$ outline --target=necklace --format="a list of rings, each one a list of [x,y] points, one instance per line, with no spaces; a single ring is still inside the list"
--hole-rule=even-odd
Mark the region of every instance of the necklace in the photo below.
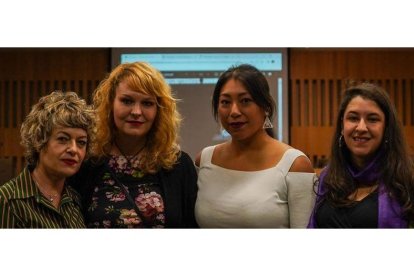
[[[118,144],[115,138],[114,143],[115,147],[116,146],[118,150],[121,154],[126,160],[127,161],[127,165],[132,169],[132,165],[131,161],[139,155],[145,147],[146,145],[146,143],[134,154],[128,158],[128,156],[123,152]]]
[[[55,197],[57,199],[59,195],[58,193],[52,194],[48,194],[50,193],[44,192],[46,191],[42,188],[41,187],[35,178],[34,174],[33,176],[32,174],[33,179],[35,183],[35,184],[40,191],[50,202],[54,202]]]

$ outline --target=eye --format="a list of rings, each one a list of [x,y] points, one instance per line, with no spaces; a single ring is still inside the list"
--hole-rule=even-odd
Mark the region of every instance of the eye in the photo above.
[[[129,105],[133,104],[133,100],[132,100],[128,98],[121,98],[120,100],[123,104],[128,105]]]
[[[223,100],[220,100],[219,104],[220,102],[220,105],[224,106],[230,104],[230,101],[225,99],[221,99]]]
[[[86,147],[87,143],[87,140],[78,140],[77,142],[78,146],[82,148],[85,147]]]
[[[253,101],[251,98],[242,98],[241,101],[242,104],[248,104]]]
[[[348,115],[346,118],[346,120],[353,122],[355,122],[359,121],[359,117],[355,115]]]
[[[68,137],[64,136],[59,136],[58,135],[57,140],[62,143],[66,143],[69,139]]]
[[[368,120],[369,122],[374,123],[379,121],[381,120],[377,117],[369,117]]]
[[[155,102],[147,100],[145,101],[144,102],[143,100],[142,105],[146,107],[151,107],[155,105]]]

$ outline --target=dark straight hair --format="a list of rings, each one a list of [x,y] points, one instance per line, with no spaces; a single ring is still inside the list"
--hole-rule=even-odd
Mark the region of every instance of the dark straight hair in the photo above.
[[[251,65],[247,64],[243,64],[231,67],[220,76],[216,85],[214,89],[212,101],[212,105],[213,115],[216,121],[218,121],[218,111],[219,99],[221,91],[224,85],[231,79],[237,80],[243,84],[251,95],[255,103],[262,108],[268,113],[270,118],[272,118],[276,111],[276,105],[274,100],[271,95],[268,83],[264,75],[255,67]],[[266,131],[271,137],[275,137],[272,129],[266,129]]]

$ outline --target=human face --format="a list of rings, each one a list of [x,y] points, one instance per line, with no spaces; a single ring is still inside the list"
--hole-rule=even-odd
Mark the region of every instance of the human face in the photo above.
[[[157,105],[155,96],[150,95],[131,90],[125,82],[121,82],[117,87],[113,106],[114,114],[114,121],[119,135],[128,137],[141,138],[145,139],[153,124],[157,114]]]
[[[368,160],[374,155],[382,143],[385,127],[385,116],[383,112],[377,104],[377,103],[371,100],[362,98],[361,96],[355,96],[349,103],[344,113],[343,124],[343,129],[342,133],[346,144],[350,151],[354,162],[358,167],[363,167]]]
[[[45,147],[40,151],[39,158],[39,162],[37,166],[50,176],[59,179],[68,177],[76,173],[79,169],[86,155],[87,143],[88,142],[87,133],[83,128],[56,127],[53,131]]]
[[[264,132],[263,125],[265,117],[265,111],[255,103],[251,95],[245,87],[240,81],[231,78],[222,88],[219,96],[218,113],[222,125],[229,133],[233,139],[242,140],[251,137],[259,132]]]

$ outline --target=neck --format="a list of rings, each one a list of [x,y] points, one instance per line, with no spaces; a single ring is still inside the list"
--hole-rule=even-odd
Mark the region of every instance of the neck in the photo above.
[[[40,166],[38,166],[33,170],[32,174],[32,177],[38,186],[39,186],[43,193],[44,192],[51,194],[61,194],[63,190],[65,181],[64,177],[53,176]]]
[[[372,183],[377,181],[380,175],[379,169],[379,162],[382,157],[383,159],[383,155],[382,152],[380,152],[369,161],[364,163],[364,164],[362,168],[356,165],[355,163],[352,167],[352,165],[347,165],[348,170],[351,175],[357,182],[362,183]]]
[[[113,144],[114,146],[118,151],[120,155],[127,156],[137,156],[144,148],[146,144],[146,140],[139,140],[135,138],[134,140],[129,139],[120,137],[116,137]]]
[[[243,151],[248,150],[252,150],[256,151],[260,150],[266,146],[268,141],[273,140],[264,130],[263,132],[259,132],[250,137],[246,139],[240,140],[231,139],[230,145],[231,143],[231,145],[234,149]]]
[[[367,159],[369,158],[361,158],[354,156],[351,157],[352,165],[358,170],[363,170],[367,165]]]

